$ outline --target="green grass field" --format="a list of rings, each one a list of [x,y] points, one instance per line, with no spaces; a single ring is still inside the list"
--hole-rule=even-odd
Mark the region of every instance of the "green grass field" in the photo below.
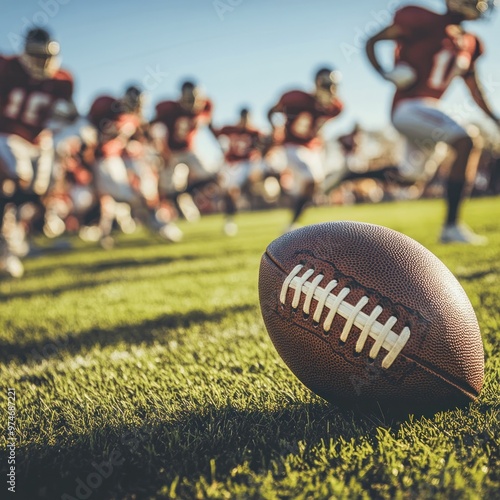
[[[435,201],[314,209],[307,213],[304,223],[346,219],[384,224],[417,239],[440,257],[462,283],[476,310],[485,343],[486,383],[479,401],[465,409],[439,413],[431,418],[409,417],[401,422],[386,422],[379,416],[359,416],[324,402],[304,388],[284,365],[267,336],[259,310],[257,284],[260,257],[269,242],[279,235],[290,215],[283,211],[240,215],[240,234],[231,240],[221,235],[222,218],[208,217],[196,225],[184,226],[185,242],[169,246],[145,234],[118,237],[118,247],[108,252],[74,241],[78,248],[70,253],[54,253],[27,261],[25,279],[0,281],[0,362],[3,451],[6,443],[7,386],[16,390],[17,422],[17,498],[35,499],[232,498],[316,498],[487,499],[500,498],[499,377],[500,373],[500,198],[468,201],[464,220],[491,240],[487,247],[441,246],[436,243],[443,214],[443,203]],[[0,498],[9,498],[5,478],[8,460],[2,456]]]

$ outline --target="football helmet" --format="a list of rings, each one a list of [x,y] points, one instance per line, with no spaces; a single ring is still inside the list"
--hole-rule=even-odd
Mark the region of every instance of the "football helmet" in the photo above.
[[[200,92],[198,87],[192,80],[187,80],[182,83],[181,88],[181,94],[180,103],[187,109],[194,109],[196,106],[196,104],[200,97]]]
[[[315,93],[316,98],[320,104],[327,107],[331,105],[332,99],[337,94],[337,87],[342,77],[340,71],[327,67],[323,67],[318,70],[315,75],[315,84],[316,88]]]
[[[139,86],[135,85],[130,85],[126,90],[124,95],[122,99],[123,104],[125,108],[128,112],[133,112],[137,113],[140,112],[144,103],[144,92]]]
[[[334,90],[340,82],[342,78],[340,71],[333,69],[329,67],[323,67],[318,70],[315,75],[315,82],[318,89],[329,90]]]
[[[36,79],[43,79],[52,77],[58,70],[60,66],[60,62],[58,57],[60,50],[60,46],[58,42],[54,40],[46,30],[41,28],[33,28],[26,33],[24,50],[20,57],[21,64],[32,77]]]
[[[184,109],[194,112],[201,112],[207,102],[206,96],[203,90],[199,85],[194,82],[190,80],[187,80],[182,83],[181,88],[181,96],[179,102]]]
[[[462,15],[465,20],[474,20],[487,17],[492,13],[496,3],[496,0],[445,0],[449,11]]]

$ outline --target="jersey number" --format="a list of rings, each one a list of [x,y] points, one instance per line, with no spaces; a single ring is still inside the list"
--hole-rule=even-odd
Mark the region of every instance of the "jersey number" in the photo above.
[[[25,89],[15,88],[9,94],[6,105],[4,109],[4,116],[14,120],[19,120],[26,125],[39,126],[42,120],[42,116],[52,101],[51,96],[42,92],[35,92],[27,93]]]

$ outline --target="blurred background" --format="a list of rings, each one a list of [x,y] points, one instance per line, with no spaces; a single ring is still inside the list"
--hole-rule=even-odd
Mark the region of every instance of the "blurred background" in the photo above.
[[[158,0],[107,2],[96,0],[57,0],[19,1],[9,0],[0,18],[1,52],[7,54],[20,53],[26,28],[32,23],[48,28],[61,45],[63,66],[73,73],[76,83],[75,98],[79,111],[86,112],[97,95],[104,93],[120,94],[128,82],[142,83],[148,94],[146,109],[152,112],[153,104],[160,99],[178,97],[180,82],[186,77],[193,78],[202,85],[215,104],[214,124],[222,124],[236,119],[240,105],[251,106],[257,127],[269,127],[265,116],[269,108],[284,90],[296,87],[311,88],[314,71],[319,65],[331,64],[342,72],[344,78],[338,93],[347,105],[335,124],[336,130],[349,129],[355,120],[367,128],[380,128],[389,124],[389,112],[393,88],[372,71],[364,54],[364,40],[390,23],[394,10],[408,2],[393,0],[359,0],[352,2],[320,0]],[[471,23],[466,26],[483,39],[487,50],[479,65],[484,81],[491,84],[490,100],[495,109],[500,109],[500,60],[495,52],[500,42],[498,18]],[[447,106],[462,114],[464,99],[469,99],[462,83],[456,82],[446,97]],[[443,12],[445,8],[443,0],[417,0],[412,3]],[[473,108],[464,113],[473,119],[480,119],[482,115]],[[392,50],[389,45],[384,56],[387,61],[392,60]]]

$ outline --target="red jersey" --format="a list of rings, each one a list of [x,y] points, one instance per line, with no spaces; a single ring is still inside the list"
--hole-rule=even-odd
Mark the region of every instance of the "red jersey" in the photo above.
[[[191,111],[186,109],[177,101],[168,101],[160,102],[156,107],[156,116],[153,122],[158,122],[162,123],[167,127],[168,133],[167,143],[171,151],[183,151],[191,149],[192,145],[200,119],[205,118],[210,116],[212,109],[212,103],[207,99],[200,108]]]
[[[126,111],[121,101],[110,96],[101,96],[94,101],[88,115],[89,121],[99,130],[99,141],[98,154],[106,157],[113,156],[120,156],[123,152],[128,139],[137,131],[141,124],[141,120],[138,115]]]
[[[227,151],[225,153],[225,158],[226,162],[230,163],[252,159],[251,158],[256,151],[260,135],[259,131],[251,128],[239,126],[226,126],[215,132],[216,137],[225,136],[229,139],[229,143]]]
[[[472,71],[477,59],[483,52],[482,44],[476,36],[463,31],[455,14],[449,13],[443,15],[432,12],[420,7],[408,6],[396,12],[394,22],[403,32],[397,41],[397,45],[395,58],[397,62],[405,62],[415,69],[417,76],[417,82],[407,89],[397,90],[394,100],[394,105],[402,99],[418,97],[427,97],[440,99],[455,76],[463,76]]]
[[[73,80],[70,74],[63,70],[58,70],[54,76],[41,80],[32,78],[22,65],[18,57],[6,57],[0,56],[0,133],[17,135],[32,143],[36,141],[37,137],[46,126],[47,121],[51,115],[54,104],[60,100],[71,101],[73,92]]]
[[[311,94],[301,91],[291,91],[283,95],[277,105],[276,110],[284,114],[286,118],[284,144],[295,144],[309,146],[317,136],[318,131],[324,123],[340,114],[343,108],[341,101],[337,98],[333,97],[330,105],[326,107],[319,103],[317,99]]]

